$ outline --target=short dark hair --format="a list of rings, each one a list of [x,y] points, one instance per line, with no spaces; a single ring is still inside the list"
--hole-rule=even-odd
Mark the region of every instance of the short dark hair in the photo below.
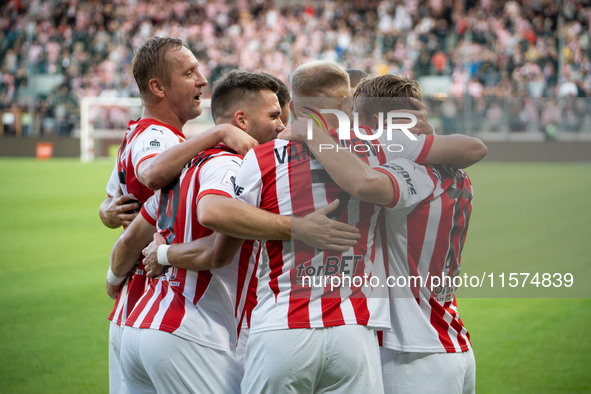
[[[279,103],[282,108],[286,106],[289,102],[291,99],[289,90],[287,86],[283,81],[276,77],[267,73],[262,72],[260,74],[268,77],[274,80],[278,85],[278,90],[276,93]]]
[[[141,98],[145,101],[150,98],[149,80],[153,78],[158,78],[166,86],[170,86],[171,80],[171,72],[172,66],[166,57],[166,52],[179,50],[184,46],[188,48],[181,39],[169,37],[152,37],[136,50],[132,62],[132,69],[135,80],[139,88]]]
[[[279,90],[279,86],[273,79],[266,75],[237,70],[233,70],[214,83],[213,92],[211,98],[211,108],[213,119],[217,123],[227,119],[235,113],[239,104],[250,103],[257,100],[259,92],[263,90],[269,90],[275,93]]]

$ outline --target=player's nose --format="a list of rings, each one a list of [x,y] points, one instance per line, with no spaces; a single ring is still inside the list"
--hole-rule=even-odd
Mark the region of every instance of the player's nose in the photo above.
[[[205,78],[201,72],[198,72],[198,77],[196,80],[196,86],[203,87],[207,85],[208,83],[207,79]]]

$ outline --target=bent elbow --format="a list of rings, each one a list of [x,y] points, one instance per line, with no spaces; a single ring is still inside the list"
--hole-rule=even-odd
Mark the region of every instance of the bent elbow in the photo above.
[[[216,211],[214,210],[216,209],[199,209],[198,207],[198,219],[199,223],[205,227],[212,229],[215,225],[218,220],[218,216]]]
[[[367,199],[372,193],[371,180],[357,180],[352,186],[351,195],[355,198],[361,201],[367,201]]]
[[[481,141],[480,140],[476,140],[474,144],[474,147],[470,150],[471,156],[469,162],[470,160],[470,165],[474,164],[480,161],[487,155],[488,151],[488,149],[485,144]]]
[[[356,182],[353,192],[351,195],[357,199],[363,201],[383,205],[384,203],[384,198],[380,185],[379,180],[374,178],[370,178]]]
[[[129,231],[125,230],[120,236],[118,240],[118,242],[119,246],[124,248],[126,249],[130,249],[137,244],[137,239],[132,235],[134,235],[132,231]]]
[[[144,177],[145,185],[147,187],[152,190],[156,191],[162,189],[162,188],[167,185],[164,185],[158,180],[156,175],[148,174],[148,175]]]
[[[150,189],[155,191],[161,189],[167,185],[162,182],[161,178],[157,172],[153,170],[150,162],[150,165],[146,165],[145,168],[141,168],[138,172],[138,180],[144,185]]]

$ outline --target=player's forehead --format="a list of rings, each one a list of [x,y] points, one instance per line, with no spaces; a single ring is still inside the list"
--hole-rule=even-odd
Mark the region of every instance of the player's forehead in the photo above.
[[[168,51],[166,55],[167,59],[170,63],[174,69],[186,69],[194,67],[196,68],[199,66],[199,62],[191,51],[187,48],[183,46],[181,49]]]
[[[259,103],[259,108],[267,112],[274,112],[281,111],[281,109],[276,93],[270,90],[263,90],[259,92],[259,100],[257,100]]]

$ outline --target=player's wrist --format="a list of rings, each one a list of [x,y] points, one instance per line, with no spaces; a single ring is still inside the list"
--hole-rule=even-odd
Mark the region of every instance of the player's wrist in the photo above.
[[[292,216],[290,219],[291,219],[291,240],[303,240],[301,229],[301,225],[302,225],[304,219],[299,217]]]
[[[159,264],[165,266],[170,266],[170,264],[168,260],[168,250],[170,247],[170,245],[160,245],[157,250],[157,259]]]
[[[221,125],[217,125],[214,129],[213,131],[214,141],[216,145],[220,143],[224,143],[226,137],[226,133],[225,128]]]
[[[114,274],[110,265],[107,274],[107,280],[111,285],[116,286],[120,285],[125,279],[125,276],[121,277],[118,276]]]

